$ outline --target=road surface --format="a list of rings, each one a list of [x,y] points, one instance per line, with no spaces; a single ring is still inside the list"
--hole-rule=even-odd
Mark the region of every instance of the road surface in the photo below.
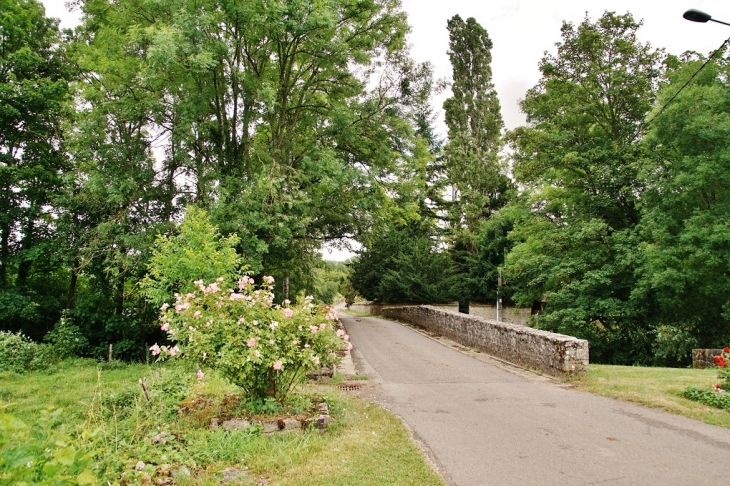
[[[723,483],[730,469],[730,430],[705,424],[694,420],[570,389],[557,382],[488,359],[479,360],[401,324],[371,317],[353,317],[342,313],[341,318],[354,345],[353,356],[357,370],[371,378],[363,388],[363,394],[401,417],[448,484],[462,486],[505,485],[691,485]]]

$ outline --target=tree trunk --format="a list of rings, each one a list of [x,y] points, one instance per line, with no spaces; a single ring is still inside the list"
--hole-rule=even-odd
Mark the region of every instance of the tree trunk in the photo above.
[[[124,300],[124,291],[125,279],[123,275],[120,275],[117,284],[117,288],[116,305],[115,314],[120,316],[123,314]]]
[[[24,236],[21,243],[20,261],[18,267],[18,287],[24,287],[29,275],[32,262],[24,253],[30,250],[32,246],[34,227],[33,212],[29,210],[29,219]]]
[[[7,284],[7,270],[9,263],[9,249],[10,227],[9,223],[3,222],[0,226],[0,288],[5,288]]]
[[[78,278],[78,274],[76,269],[78,261],[74,260],[72,269],[71,274],[71,278],[65,306],[65,309],[72,310],[75,306],[75,292]]]

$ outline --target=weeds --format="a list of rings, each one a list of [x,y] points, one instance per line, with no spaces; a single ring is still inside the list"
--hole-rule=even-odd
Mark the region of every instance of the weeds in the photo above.
[[[39,453],[59,441],[64,445],[63,460],[68,463],[73,447],[75,463],[58,472],[71,478],[64,484],[82,484],[93,477],[91,484],[133,485],[169,481],[182,485],[219,485],[224,475],[240,479],[242,484],[254,485],[263,478],[279,484],[342,484],[342,474],[357,476],[353,471],[370,471],[346,482],[353,485],[406,484],[442,484],[396,418],[376,407],[336,391],[331,385],[309,385],[285,402],[253,406],[242,398],[241,392],[211,372],[202,383],[187,369],[160,366],[128,365],[123,368],[105,369],[89,359],[60,363],[52,372],[0,373],[3,397],[12,397],[13,403],[4,405],[5,412],[27,427],[23,433],[12,431],[18,440],[0,442],[0,458],[26,445]],[[327,401],[333,421],[326,434],[310,431],[264,436],[257,427],[236,431],[209,428],[210,418],[253,417],[267,414],[305,416],[321,401]],[[0,461],[0,485],[19,483],[3,481],[10,468]],[[149,402],[138,383],[141,377],[147,378]],[[44,457],[47,464],[59,454],[52,448]],[[45,413],[52,413],[53,420],[43,423],[37,419]],[[383,483],[381,478],[400,478]],[[56,408],[51,412],[44,412],[50,406]],[[404,458],[392,462],[388,457]]]

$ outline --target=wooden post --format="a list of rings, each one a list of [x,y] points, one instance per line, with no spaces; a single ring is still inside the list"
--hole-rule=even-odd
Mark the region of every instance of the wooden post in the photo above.
[[[113,346],[111,342],[109,345],[108,358],[108,362],[110,363],[112,362]]]
[[[147,402],[150,402],[150,398],[148,392],[147,384],[146,382],[146,378],[139,378],[139,383],[141,387]]]

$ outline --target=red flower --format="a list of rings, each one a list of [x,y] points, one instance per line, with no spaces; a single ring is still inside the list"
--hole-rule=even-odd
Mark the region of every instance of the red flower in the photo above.
[[[723,351],[725,352],[723,353],[730,353],[730,347],[725,347]]]
[[[726,366],[726,362],[723,356],[715,356],[714,359],[715,362],[718,367],[724,367]]]

